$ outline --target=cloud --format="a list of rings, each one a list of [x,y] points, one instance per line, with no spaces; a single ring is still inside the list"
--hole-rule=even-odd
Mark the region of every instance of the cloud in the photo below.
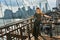
[[[24,3],[25,4],[25,6],[28,6],[33,4],[33,5],[37,5],[40,2],[44,1],[44,0],[38,0],[36,1],[36,0],[17,0],[17,2],[19,3],[20,6]],[[17,5],[16,0],[6,0],[7,3],[9,6],[19,6]],[[49,3],[50,6],[52,5],[52,7],[55,6],[55,2],[56,2],[56,0],[47,0]],[[4,0],[0,0],[1,2],[3,2],[4,5],[6,5],[6,4]],[[10,1],[11,1],[11,4],[10,4]],[[25,1],[23,2],[23,1]],[[45,0],[46,1],[46,0]],[[11,5],[12,4],[12,5]]]
[[[17,0],[17,1],[20,6],[24,3],[26,6],[33,5],[31,4],[36,5],[41,1],[45,1],[43,0],[36,0],[38,1],[34,0]],[[15,6],[17,6],[16,0],[5,0],[0,1],[3,2],[4,5],[6,5],[5,1],[7,2],[8,6],[12,6],[10,5]],[[11,1],[11,5],[10,3]]]
[[[10,9],[11,10],[15,13],[18,9],[18,6],[12,6],[12,10],[10,5],[9,7],[8,5],[8,8],[6,5],[2,4],[1,3],[2,7],[1,6],[2,10],[0,8],[0,17],[3,17],[4,16],[4,12],[6,9]],[[22,6],[21,5],[21,7],[22,7]]]
[[[17,2],[18,2],[19,6],[23,6],[23,5],[27,7],[27,6],[36,6],[36,5],[39,5],[37,4],[39,0],[36,1],[36,0],[17,0],[17,2],[16,2],[16,0],[0,0],[2,4],[2,9],[3,9],[2,11],[4,12],[5,11],[5,9],[8,9],[9,6],[9,9],[11,9],[11,6],[12,6],[13,10],[14,13],[17,10],[18,7]],[[6,3],[8,4],[6,5]],[[11,2],[11,5],[10,2]],[[8,5],[8,6],[7,6]],[[1,13],[0,14],[1,14]]]
[[[5,6],[7,2],[8,6],[19,6],[17,4],[18,1],[19,5],[21,6],[23,2],[21,1],[23,0],[17,0],[17,1],[16,3],[16,0],[0,0]]]
[[[55,7],[56,5],[56,0],[48,0],[48,2],[51,8]]]
[[[33,7],[31,6],[36,6],[37,5],[38,7],[38,3],[41,1],[43,2],[44,0],[36,0],[38,1],[34,0],[17,0],[17,1],[19,5],[19,6],[23,6],[23,3],[25,7],[29,6]],[[12,11],[15,12],[18,10],[18,6],[16,2],[16,0],[11,0],[11,3],[10,5],[10,0],[6,0],[7,3],[9,7],[10,10],[11,8],[11,4],[12,4]],[[56,6],[56,0],[48,0],[48,2],[51,8]],[[4,0],[0,0],[2,3],[2,7],[3,5],[2,9],[4,10],[2,10],[4,14],[5,9],[8,9],[8,8]],[[1,12],[0,15],[1,16],[2,16]]]

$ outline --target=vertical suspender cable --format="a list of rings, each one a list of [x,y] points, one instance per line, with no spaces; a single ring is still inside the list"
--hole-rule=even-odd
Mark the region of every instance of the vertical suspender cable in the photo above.
[[[18,1],[16,0],[17,6],[18,6],[18,8],[20,8],[19,5]],[[19,15],[21,15],[20,13]],[[19,16],[17,15],[19,17]],[[20,17],[22,17],[20,16]]]
[[[16,0],[16,2],[19,8],[20,8],[19,5],[18,1]],[[24,11],[22,11],[22,9],[20,10],[24,13]],[[30,16],[28,14],[25,16]],[[21,1],[25,2],[23,0]],[[24,6],[24,5],[23,4],[23,6]],[[23,15],[24,15],[24,14],[23,14]]]
[[[33,3],[31,1],[31,3],[33,7]],[[35,13],[34,9],[33,12]]]
[[[16,2],[18,6],[18,8],[20,8],[17,0],[16,1]]]
[[[12,10],[12,4],[11,0],[10,1],[10,6]]]
[[[1,10],[0,8],[1,12],[2,16],[3,16],[2,9],[1,0],[0,2],[0,6]],[[3,20],[3,24],[5,25],[4,18]]]
[[[34,0],[34,1],[36,5],[35,7],[38,7],[36,1],[37,0]]]
[[[16,0],[16,2],[19,9],[20,7],[18,1]],[[22,10],[21,9],[21,11],[22,11]],[[20,14],[19,13],[19,15],[20,15]]]
[[[23,8],[24,6],[24,1],[22,0],[23,4]],[[28,12],[26,16],[28,16],[29,18]]]
[[[12,8],[12,4],[11,0],[10,0],[11,10],[14,10]],[[14,17],[12,12],[11,16],[12,15],[13,20],[14,22]]]
[[[46,0],[50,9],[51,10],[50,6],[47,0]],[[35,2],[36,2],[36,1],[35,0]],[[43,2],[43,1],[42,0],[42,2]],[[37,5],[36,6],[37,8]]]
[[[6,1],[7,0],[4,0],[4,1],[8,8],[9,9],[8,5]]]
[[[17,0],[16,1],[18,8],[20,8]],[[18,14],[17,17],[19,17]],[[20,15],[20,14],[19,13],[19,15]]]
[[[24,1],[22,0],[23,4],[22,4],[24,8]]]
[[[6,1],[7,0],[4,0],[4,1],[8,8],[9,10],[9,7]]]
[[[51,11],[51,8],[47,0],[46,0],[50,9]]]

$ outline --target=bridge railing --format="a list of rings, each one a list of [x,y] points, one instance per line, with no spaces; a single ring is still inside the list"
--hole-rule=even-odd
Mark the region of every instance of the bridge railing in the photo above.
[[[16,40],[21,39],[22,40],[28,38],[28,40],[30,40],[31,39],[30,34],[33,24],[33,19],[31,18],[24,20],[11,23],[0,27],[0,39],[3,40],[10,40],[15,39]]]
[[[33,18],[29,18],[21,21],[19,21],[13,22],[0,27],[0,39],[3,40],[21,40],[19,39],[23,40],[25,39],[28,40],[33,40],[31,38],[34,36],[31,36],[33,31],[34,30],[32,30],[34,25],[34,21]],[[57,26],[60,26],[60,23],[55,22],[57,23],[52,23],[52,21],[51,21],[47,23],[45,22],[46,23],[42,22],[41,25],[42,23],[44,27],[46,25],[44,24],[49,24],[50,28],[50,34],[51,38],[54,34],[56,36],[60,35],[59,27],[60,29],[60,27]],[[54,30],[52,29],[52,25],[56,25],[54,27]]]

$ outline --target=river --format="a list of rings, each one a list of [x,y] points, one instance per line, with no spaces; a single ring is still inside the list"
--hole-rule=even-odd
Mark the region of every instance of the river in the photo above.
[[[2,26],[9,23],[20,20],[22,19],[0,19],[0,26]]]

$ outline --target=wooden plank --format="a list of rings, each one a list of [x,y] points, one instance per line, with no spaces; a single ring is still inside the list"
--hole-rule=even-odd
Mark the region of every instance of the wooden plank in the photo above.
[[[15,37],[20,39],[21,37],[21,35],[11,34],[10,33],[11,37]],[[24,39],[28,38],[28,36],[23,36],[23,40]]]

